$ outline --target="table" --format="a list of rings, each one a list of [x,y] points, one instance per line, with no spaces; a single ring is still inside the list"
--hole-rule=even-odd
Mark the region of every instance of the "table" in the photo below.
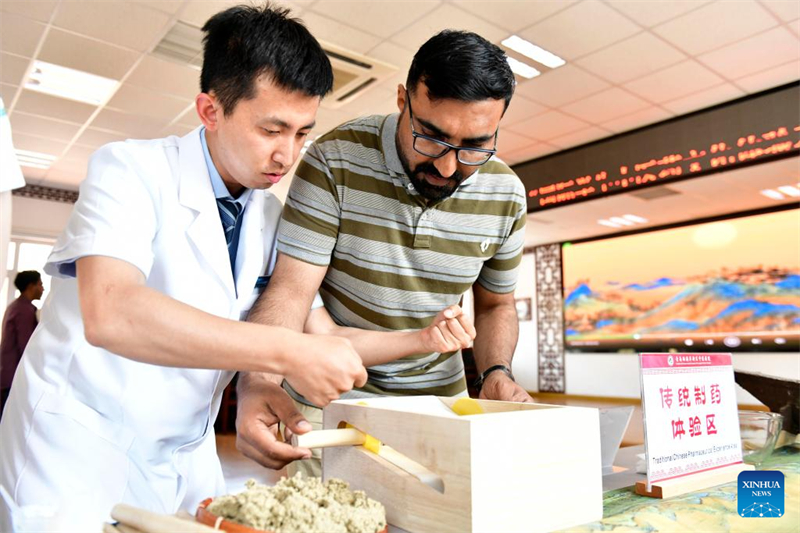
[[[785,476],[785,499],[786,513],[781,518],[741,518],[737,511],[737,486],[735,482],[665,500],[660,500],[637,495],[632,486],[606,491],[603,497],[604,516],[602,520],[566,530],[565,533],[623,532],[672,533],[695,532],[702,533],[726,532],[780,533],[800,533],[800,448],[787,446],[777,451],[766,461],[758,466],[760,470],[781,470]],[[629,455],[636,450],[621,449]],[[626,475],[622,473],[610,477]]]

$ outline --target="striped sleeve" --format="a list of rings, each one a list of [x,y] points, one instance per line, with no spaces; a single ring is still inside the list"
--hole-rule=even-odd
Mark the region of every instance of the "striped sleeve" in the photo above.
[[[316,142],[310,146],[297,169],[286,200],[279,228],[277,249],[281,252],[305,262],[320,266],[328,266],[338,237],[341,213],[339,198],[333,176],[320,146]]]
[[[516,206],[516,213],[509,214],[513,221],[503,243],[492,257],[484,263],[477,281],[482,287],[491,292],[499,294],[506,294],[514,291],[516,287],[524,244],[527,209],[524,192],[524,187],[518,179],[515,188],[515,197],[519,197],[519,202],[514,202],[510,205]]]

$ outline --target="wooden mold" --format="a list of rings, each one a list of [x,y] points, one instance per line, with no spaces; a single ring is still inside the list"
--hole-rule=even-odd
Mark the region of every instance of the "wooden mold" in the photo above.
[[[343,478],[355,489],[362,490],[385,505],[388,523],[411,532],[528,532],[560,529],[602,519],[602,483],[598,410],[587,408],[477,400],[484,414],[458,416],[450,409],[457,399],[420,396],[335,401],[324,409],[324,429],[337,429],[349,424],[379,440],[409,461],[399,461],[391,454],[387,459],[362,446],[331,447],[323,449],[323,478]],[[432,475],[441,479],[441,484],[422,482]]]

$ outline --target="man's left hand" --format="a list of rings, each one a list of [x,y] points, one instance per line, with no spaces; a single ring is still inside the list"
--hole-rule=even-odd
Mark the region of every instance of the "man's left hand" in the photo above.
[[[489,374],[484,381],[479,396],[480,399],[534,403],[529,394],[518,384],[511,379],[505,372],[499,371],[494,371]]]

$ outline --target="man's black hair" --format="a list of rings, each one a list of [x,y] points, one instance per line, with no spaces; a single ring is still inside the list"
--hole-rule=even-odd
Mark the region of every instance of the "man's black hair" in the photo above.
[[[204,57],[201,78],[201,91],[207,93],[213,92],[221,104],[225,115],[230,115],[240,100],[255,98],[255,82],[261,75],[266,75],[279,87],[292,91],[299,91],[309,96],[323,96],[332,90],[333,74],[330,62],[321,46],[300,21],[289,17],[289,9],[274,7],[267,4],[260,7],[243,5],[235,6],[214,15],[204,24]]]
[[[444,30],[430,38],[419,50],[414,57],[408,74],[406,87],[413,94],[421,80],[427,88],[429,98],[433,100],[452,99],[471,102],[489,99],[504,99],[506,109],[514,92],[515,80],[504,52],[498,47],[475,33],[464,31]]]
[[[14,280],[14,284],[17,289],[22,293],[32,284],[38,283],[41,278],[40,272],[33,270],[29,270],[27,271],[22,271],[17,274]]]

